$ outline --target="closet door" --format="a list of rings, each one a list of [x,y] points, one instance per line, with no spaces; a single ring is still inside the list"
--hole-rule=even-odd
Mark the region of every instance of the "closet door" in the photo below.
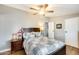
[[[74,19],[69,19],[65,20],[65,40],[66,44],[74,47],[78,47],[78,21],[75,17]]]
[[[54,39],[54,22],[48,22],[48,37]]]

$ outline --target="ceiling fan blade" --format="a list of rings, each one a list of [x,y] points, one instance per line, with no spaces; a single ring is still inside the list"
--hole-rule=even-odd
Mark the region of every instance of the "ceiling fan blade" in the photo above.
[[[52,10],[50,11],[46,11],[52,13],[55,11]]]
[[[46,9],[48,6],[48,4],[44,4],[43,7]]]
[[[37,10],[37,9],[31,7],[30,9],[38,11]]]
[[[42,8],[43,6],[44,5],[39,5],[36,7]]]
[[[33,13],[33,15],[39,14],[37,13]]]

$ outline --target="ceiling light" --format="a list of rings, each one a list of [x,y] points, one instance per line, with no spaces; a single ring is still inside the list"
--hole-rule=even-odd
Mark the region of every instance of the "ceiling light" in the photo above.
[[[40,15],[44,15],[46,13],[44,11],[40,11],[39,13]]]
[[[45,15],[45,9],[43,8],[41,8],[38,13],[41,15]]]
[[[32,15],[34,15],[39,14],[45,16],[46,13],[53,13],[54,11],[50,9],[49,8],[48,10],[49,6],[48,4],[43,4],[39,5],[33,5],[36,7],[31,7],[30,9],[34,11],[35,11],[37,12]],[[51,6],[50,5],[50,7],[51,7]]]

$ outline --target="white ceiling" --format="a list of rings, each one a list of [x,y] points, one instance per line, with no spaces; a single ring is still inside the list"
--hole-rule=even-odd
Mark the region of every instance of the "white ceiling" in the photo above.
[[[52,6],[48,9],[52,9],[54,12],[55,13],[45,14],[48,16],[57,16],[68,15],[75,14],[79,14],[79,4],[52,4],[48,6]],[[9,4],[5,5],[8,6],[19,9],[25,11],[29,13],[33,13],[32,12],[29,8],[33,5],[31,4]]]

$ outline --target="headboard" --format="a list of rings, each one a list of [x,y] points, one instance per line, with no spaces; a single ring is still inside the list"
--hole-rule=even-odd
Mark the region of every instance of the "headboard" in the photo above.
[[[40,28],[22,28],[22,32],[40,32]]]

